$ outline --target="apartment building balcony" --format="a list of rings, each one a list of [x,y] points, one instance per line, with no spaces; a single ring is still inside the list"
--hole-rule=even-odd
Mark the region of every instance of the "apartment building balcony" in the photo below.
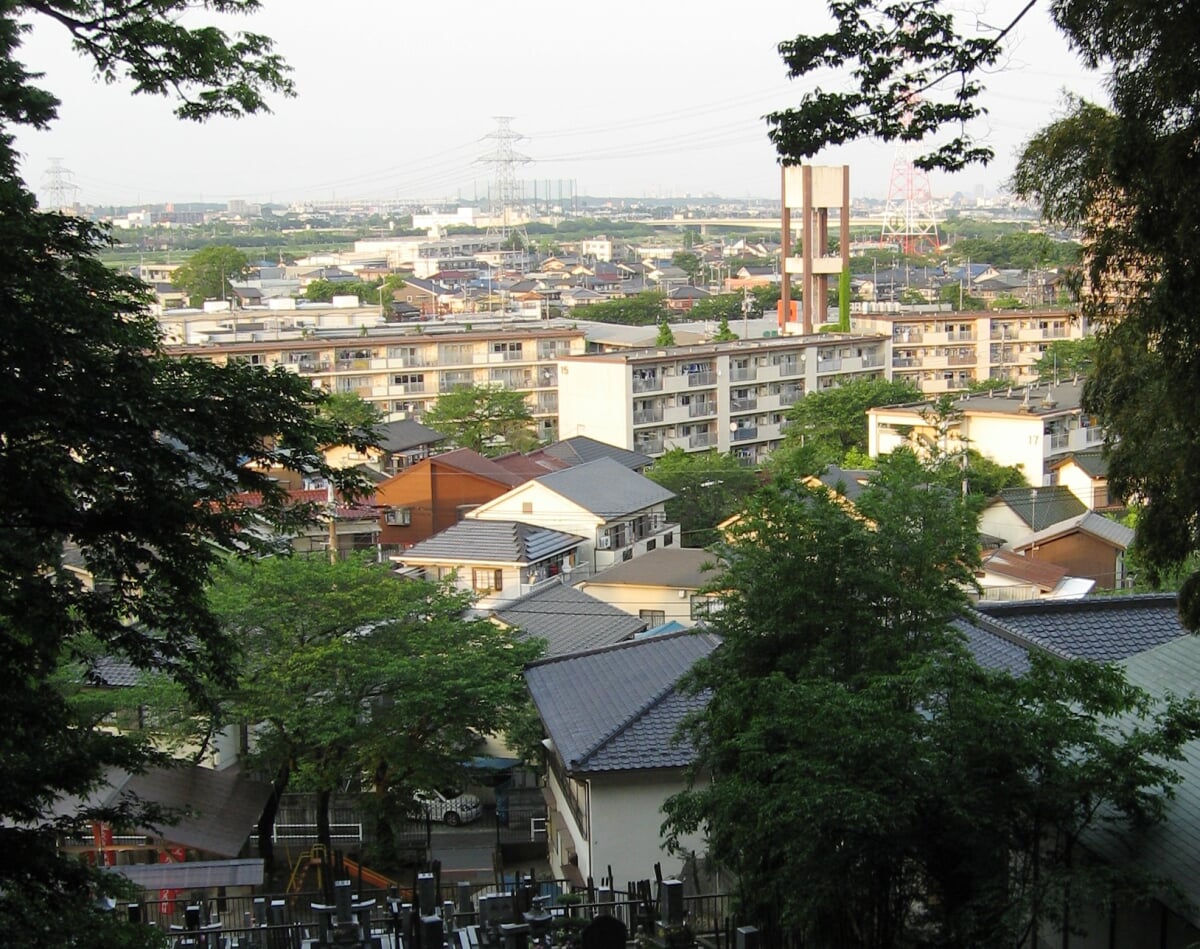
[[[633,425],[661,424],[664,420],[664,415],[663,408],[660,406],[652,409],[635,410],[633,413]]]
[[[893,356],[892,361],[892,367],[904,369],[907,368],[919,368],[923,365],[920,357],[910,356]]]
[[[731,441],[737,442],[757,440],[759,436],[759,430],[757,426],[737,428],[731,432]]]
[[[731,412],[740,412],[756,410],[758,406],[758,400],[755,396],[754,398],[731,398],[729,403]]]
[[[922,330],[904,328],[900,328],[895,331],[893,335],[893,345],[900,345],[914,343],[922,343],[925,335]]]
[[[656,392],[663,390],[663,382],[662,377],[656,375],[652,377],[639,377],[635,376],[632,381],[632,393]]]
[[[1085,436],[1085,443],[1088,445],[1093,445],[1104,441],[1104,430],[1098,426],[1090,426],[1083,429]]]
[[[696,372],[686,374],[688,387],[713,386],[717,385],[717,373],[711,369],[706,371]]]
[[[717,442],[717,437],[715,433],[710,431],[693,433],[688,436],[688,445],[689,449],[703,449],[716,446]]]
[[[974,352],[961,354],[951,354],[948,358],[948,364],[951,366],[974,366],[977,362],[977,357]]]
[[[371,365],[372,360],[368,358],[354,358],[352,359],[337,359],[334,364],[335,371],[367,370],[373,367]]]
[[[705,400],[703,401],[693,401],[688,407],[688,418],[698,418],[717,415],[717,403],[713,400]]]
[[[649,455],[658,455],[663,453],[664,447],[664,442],[662,434],[656,434],[649,437],[638,437],[635,434],[633,449],[638,452]]]
[[[729,370],[729,378],[731,383],[753,381],[757,379],[757,369],[754,367],[736,367]]]
[[[297,372],[304,374],[308,374],[331,371],[332,365],[329,361],[303,361],[291,364]]]
[[[556,414],[558,411],[558,399],[557,392],[553,394],[540,394],[537,400],[534,409],[534,414]]]
[[[825,373],[829,372],[840,371],[842,367],[842,359],[839,357],[818,358],[816,369],[817,373]]]
[[[779,405],[784,407],[793,405],[803,397],[804,393],[803,389],[796,387],[788,387],[780,390],[779,397]]]
[[[1046,446],[1051,452],[1065,451],[1068,447],[1070,439],[1070,432],[1045,432]]]
[[[774,367],[777,368],[779,376],[789,376],[804,375],[805,365],[804,360],[793,358],[786,358],[779,361]]]

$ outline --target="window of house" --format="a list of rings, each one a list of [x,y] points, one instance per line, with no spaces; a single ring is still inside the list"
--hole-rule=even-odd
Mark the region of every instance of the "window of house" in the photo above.
[[[529,501],[524,501],[526,502],[522,502],[521,508],[522,514],[529,514],[533,513],[533,502]]]
[[[473,568],[472,573],[472,587],[474,591],[484,593],[503,590],[503,571],[499,569],[485,569]]]
[[[663,625],[666,621],[665,611],[657,610],[644,610],[639,610],[639,618],[647,622],[650,627]]]
[[[388,525],[395,526],[411,526],[411,521],[412,509],[409,507],[393,507],[385,513],[385,521]]]

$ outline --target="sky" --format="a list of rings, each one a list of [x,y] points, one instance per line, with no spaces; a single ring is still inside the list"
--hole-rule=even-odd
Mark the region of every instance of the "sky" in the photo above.
[[[167,202],[242,200],[273,203],[371,198],[454,202],[486,197],[495,182],[498,115],[522,138],[510,146],[523,160],[513,170],[525,190],[580,195],[658,198],[714,194],[736,199],[779,197],[779,171],[762,115],[795,103],[816,81],[790,80],[776,50],[780,40],[825,29],[824,4],[814,0],[750,0],[741,4],[620,0],[578,5],[542,0],[462,0],[456,5],[385,0],[265,0],[258,13],[226,22],[226,27],[268,34],[292,67],[298,97],[272,100],[272,114],[197,124],[177,120],[166,99],[131,94],[129,85],[99,83],[55,24],[35,24],[21,53],[27,67],[46,73],[42,84],[62,100],[58,119],[48,131],[17,131],[26,181],[45,199],[56,158],[82,204],[131,206]],[[996,151],[994,163],[953,176],[931,175],[933,196],[997,191],[1007,181],[1020,143],[1058,113],[1064,89],[1104,102],[1100,83],[1067,48],[1039,3],[1013,32],[1003,65],[987,78],[989,115],[975,128]],[[815,162],[850,165],[852,196],[886,198],[896,147],[868,142],[827,150]],[[949,0],[966,22],[1003,27],[1024,4],[1023,0]]]

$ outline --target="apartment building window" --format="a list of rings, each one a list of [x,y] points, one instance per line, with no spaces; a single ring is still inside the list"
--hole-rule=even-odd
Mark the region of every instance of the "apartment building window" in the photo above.
[[[476,592],[485,593],[503,590],[503,571],[499,569],[486,569],[472,568],[472,589]]]
[[[666,620],[665,611],[659,610],[644,610],[639,610],[639,618],[647,622],[649,627],[655,627],[665,624]]]
[[[399,386],[405,386],[411,391],[424,391],[425,378],[424,374],[398,374],[393,376],[393,384]]]

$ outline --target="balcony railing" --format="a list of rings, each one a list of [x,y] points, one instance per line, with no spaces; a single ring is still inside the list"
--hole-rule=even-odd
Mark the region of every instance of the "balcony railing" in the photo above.
[[[635,393],[661,391],[663,386],[662,378],[657,376],[647,378],[635,377],[632,383],[632,391]]]
[[[735,383],[737,382],[752,381],[757,378],[757,371],[755,367],[735,367],[730,369],[730,381]]]
[[[689,435],[689,448],[695,449],[711,447],[716,444],[716,438],[714,433],[710,432],[700,432]]]
[[[755,410],[759,404],[757,398],[732,398],[730,401],[730,412],[736,412]]]
[[[800,400],[804,395],[803,390],[793,388],[791,389],[784,389],[780,391],[779,400],[781,406],[789,406],[794,404]]]
[[[755,426],[735,429],[732,433],[732,440],[736,442],[756,439],[758,436],[758,428]]]
[[[1054,451],[1062,450],[1068,448],[1069,437],[1069,433],[1063,432],[1056,432],[1054,433],[1046,433],[1050,449]]]
[[[633,414],[633,424],[638,425],[661,423],[663,420],[663,411],[662,407],[652,409],[636,410]]]
[[[717,412],[716,401],[706,400],[704,401],[695,401],[690,404],[688,408],[688,418],[694,418],[715,415]]]
[[[662,437],[652,439],[643,439],[635,440],[634,446],[634,450],[644,454],[653,455],[662,453],[664,448],[664,443]]]
[[[691,387],[716,385],[717,379],[716,371],[709,370],[690,373],[687,374],[687,385]]]
[[[795,359],[780,361],[777,365],[780,376],[788,375],[795,375],[802,374],[804,365]]]
[[[817,368],[818,373],[837,371],[841,370],[841,361],[840,357],[828,357],[830,358],[818,359]]]

